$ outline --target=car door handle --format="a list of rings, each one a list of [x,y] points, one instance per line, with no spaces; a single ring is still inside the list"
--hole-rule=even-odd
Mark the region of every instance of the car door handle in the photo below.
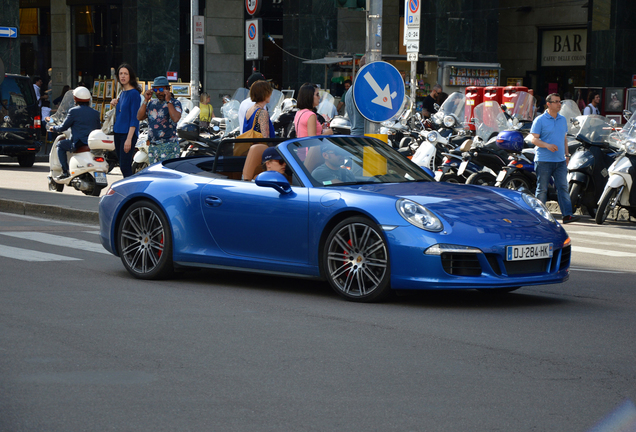
[[[220,206],[222,204],[222,200],[220,198],[213,196],[209,196],[205,198],[205,202],[207,206],[216,207]]]

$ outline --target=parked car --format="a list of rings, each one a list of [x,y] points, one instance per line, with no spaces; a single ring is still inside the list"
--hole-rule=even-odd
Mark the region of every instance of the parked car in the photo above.
[[[114,183],[99,203],[100,239],[107,250],[120,257],[124,266],[133,276],[143,279],[165,278],[193,267],[202,267],[326,279],[338,294],[352,301],[375,301],[386,297],[393,290],[446,289],[476,289],[506,293],[525,285],[555,284],[567,280],[570,262],[570,238],[541,202],[530,195],[500,188],[439,183],[431,175],[376,138],[344,136],[330,136],[285,140],[275,147],[287,166],[286,175],[275,171],[260,172],[253,182],[240,180],[253,177],[243,169],[260,170],[261,155],[252,155],[258,146],[253,146],[246,157],[231,156],[233,152],[220,150],[213,156],[172,159],[152,166],[134,176]],[[224,140],[219,146],[232,145],[236,140]],[[245,161],[258,160],[256,165]]]
[[[36,155],[42,146],[41,137],[41,114],[31,79],[25,76],[5,74],[0,86],[0,155],[16,157],[21,167],[30,167],[34,165]]]

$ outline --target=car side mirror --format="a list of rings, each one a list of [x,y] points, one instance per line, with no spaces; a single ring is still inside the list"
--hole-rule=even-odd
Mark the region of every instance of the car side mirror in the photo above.
[[[256,177],[255,182],[259,187],[270,187],[275,189],[281,194],[290,194],[292,191],[291,187],[287,179],[280,173],[276,171],[266,171],[261,173]]]

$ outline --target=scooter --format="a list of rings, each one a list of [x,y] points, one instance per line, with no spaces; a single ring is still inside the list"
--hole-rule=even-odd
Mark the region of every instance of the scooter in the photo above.
[[[62,180],[56,178],[62,174],[62,167],[57,154],[57,143],[63,139],[72,139],[70,130],[65,131],[56,138],[49,154],[50,172],[48,178],[49,190],[53,191],[62,192],[65,186],[71,186],[87,195],[99,196],[101,192],[108,184],[106,175],[108,171],[108,163],[106,159],[106,152],[114,150],[114,137],[103,133],[99,128],[89,134],[88,145],[80,147],[75,153],[67,153],[70,177]]]
[[[632,115],[630,111],[625,110],[624,115],[626,118],[631,116],[631,118],[618,135],[618,139],[622,148],[622,152],[609,168],[609,177],[602,194],[598,202],[598,208],[595,217],[596,224],[603,224],[610,212],[615,209],[623,208],[628,210],[630,217],[636,217],[636,188],[633,187],[634,176],[636,176],[636,113]]]

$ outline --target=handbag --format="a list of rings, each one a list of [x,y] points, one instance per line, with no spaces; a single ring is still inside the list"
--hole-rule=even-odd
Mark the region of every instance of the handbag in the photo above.
[[[247,156],[249,149],[256,142],[241,142],[239,143],[235,143],[233,153],[234,156]],[[263,138],[262,133],[254,130],[257,120],[257,115],[256,115],[251,129],[238,136],[237,139],[248,139],[255,138],[253,139]]]

